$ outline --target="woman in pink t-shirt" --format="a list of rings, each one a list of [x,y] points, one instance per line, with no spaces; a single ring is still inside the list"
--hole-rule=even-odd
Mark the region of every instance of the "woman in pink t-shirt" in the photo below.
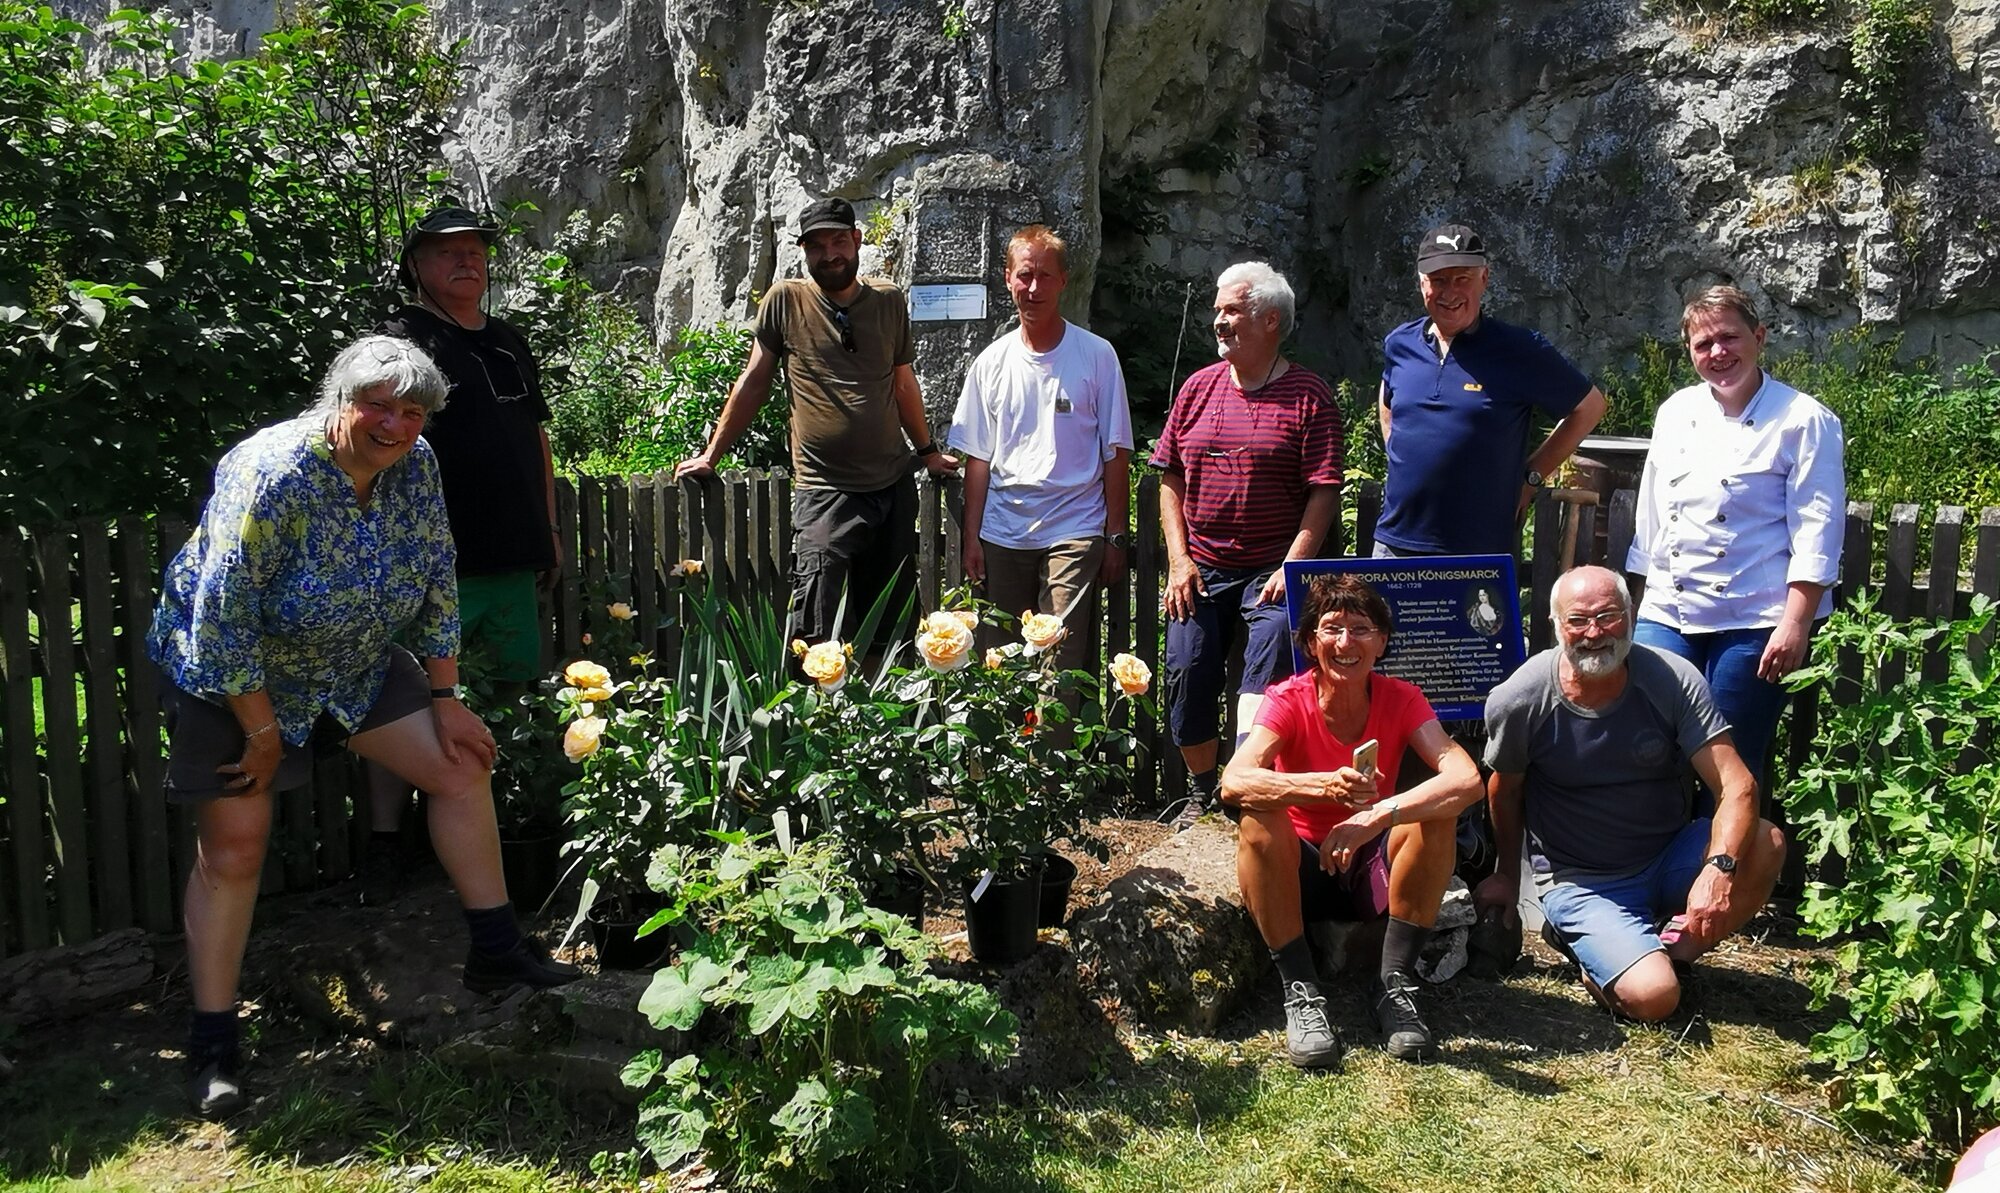
[[[1352,574],[1315,577],[1305,592],[1297,642],[1313,666],[1269,689],[1247,740],[1230,761],[1221,785],[1224,802],[1239,811],[1238,875],[1245,902],[1276,962],[1286,994],[1288,1052],[1300,1067],[1328,1067],[1338,1062],[1342,1046],[1326,1017],[1304,924],[1307,919],[1387,919],[1381,968],[1368,994],[1371,1010],[1391,1055],[1418,1061],[1432,1052],[1431,1036],[1415,1005],[1416,965],[1454,868],[1456,816],[1482,794],[1478,771],[1471,757],[1448,736],[1416,686],[1372,670],[1387,649],[1393,628],[1389,606],[1373,588]],[[1407,748],[1437,773],[1405,793],[1395,795],[1397,774]],[[1376,762],[1366,773],[1355,768],[1355,749],[1370,741],[1377,743]]]

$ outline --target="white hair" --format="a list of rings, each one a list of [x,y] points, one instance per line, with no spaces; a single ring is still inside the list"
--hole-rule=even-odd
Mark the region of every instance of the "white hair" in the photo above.
[[[425,352],[410,341],[387,335],[367,335],[340,351],[319,386],[317,398],[307,411],[331,416],[354,401],[361,394],[387,383],[396,398],[418,403],[429,416],[445,407],[449,384],[443,373]]]
[[[1624,576],[1615,570],[1587,565],[1563,574],[1552,587],[1550,598],[1550,616],[1553,621],[1560,621],[1563,616],[1560,597],[1564,580],[1586,570],[1592,570],[1604,572],[1611,577],[1623,611],[1628,620],[1634,615],[1634,606],[1629,586]]]
[[[1260,315],[1268,310],[1276,310],[1279,315],[1279,339],[1283,340],[1290,335],[1295,325],[1295,294],[1287,279],[1266,262],[1250,261],[1233,264],[1222,272],[1216,283],[1218,292],[1240,284],[1247,286],[1246,301],[1253,314]]]

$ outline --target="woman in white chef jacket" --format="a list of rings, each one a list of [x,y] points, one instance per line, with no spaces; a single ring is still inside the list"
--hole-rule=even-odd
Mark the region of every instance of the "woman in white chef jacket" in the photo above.
[[[1625,567],[1644,582],[1635,641],[1688,659],[1704,673],[1744,762],[1765,788],[1770,743],[1787,695],[1781,681],[1805,661],[1814,624],[1829,613],[1842,550],[1845,503],[1842,427],[1837,417],[1819,402],[1767,374],[1759,364],[1767,333],[1748,294],[1730,285],[1701,291],[1685,308],[1681,327],[1700,383],[1674,393],[1659,409],[1639,491],[1636,531]]]

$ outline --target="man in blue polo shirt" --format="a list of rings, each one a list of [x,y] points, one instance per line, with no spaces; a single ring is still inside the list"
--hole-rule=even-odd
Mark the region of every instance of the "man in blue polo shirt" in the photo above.
[[[1518,524],[1537,490],[1594,427],[1607,409],[1604,394],[1540,334],[1481,314],[1489,274],[1487,254],[1479,234],[1464,225],[1449,224],[1427,232],[1418,250],[1419,284],[1427,316],[1398,326],[1384,339],[1385,365],[1378,399],[1380,423],[1388,459],[1384,506],[1376,531],[1377,557],[1486,553],[1513,554],[1519,543]],[[1529,437],[1538,411],[1559,421],[1531,455]]]

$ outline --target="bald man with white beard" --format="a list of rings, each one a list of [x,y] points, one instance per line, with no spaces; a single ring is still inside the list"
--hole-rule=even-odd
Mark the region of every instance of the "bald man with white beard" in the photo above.
[[[1475,890],[1475,903],[1515,916],[1524,827],[1550,867],[1535,880],[1546,923],[1544,939],[1577,962],[1589,991],[1617,1014],[1645,1022],[1665,1019],[1679,1006],[1683,972],[1692,961],[1748,922],[1767,901],[1786,854],[1782,832],[1757,815],[1757,789],[1699,672],[1676,656],[1633,643],[1633,601],[1622,577],[1602,567],[1581,567],[1562,576],[1552,593],[1551,610],[1559,645],[1530,659],[1487,700],[1489,797],[1501,867]],[[1692,818],[1690,770],[1719,794],[1713,818]]]

